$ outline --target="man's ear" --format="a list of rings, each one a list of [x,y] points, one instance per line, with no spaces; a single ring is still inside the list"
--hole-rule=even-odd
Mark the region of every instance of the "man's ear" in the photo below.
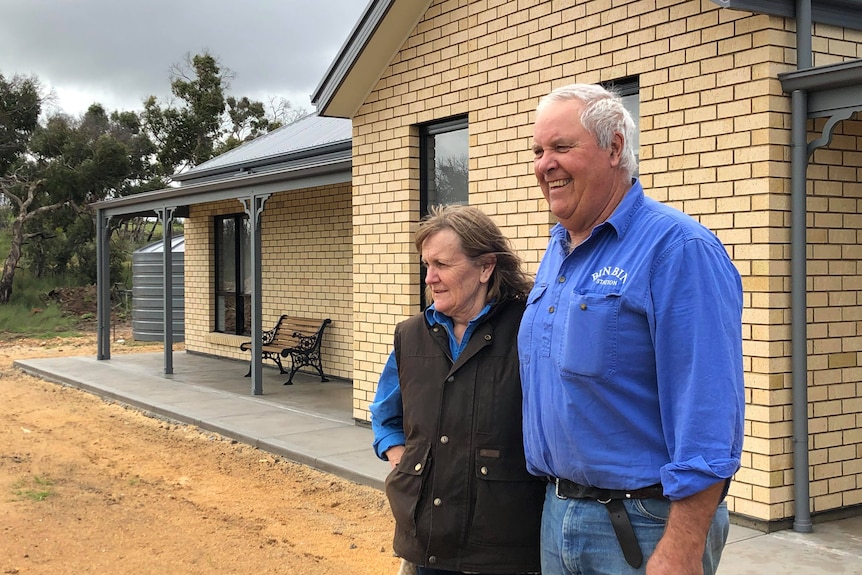
[[[624,148],[625,142],[624,136],[620,133],[616,132],[611,140],[610,149],[610,159],[612,167],[617,167],[621,161],[621,155]]]

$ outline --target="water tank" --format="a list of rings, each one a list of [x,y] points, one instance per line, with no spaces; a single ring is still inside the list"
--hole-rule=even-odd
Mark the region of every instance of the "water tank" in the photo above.
[[[160,240],[132,252],[132,338],[138,341],[164,341],[164,269],[163,241]],[[172,339],[176,342],[184,341],[184,236],[174,236],[172,240],[172,322],[173,326]]]

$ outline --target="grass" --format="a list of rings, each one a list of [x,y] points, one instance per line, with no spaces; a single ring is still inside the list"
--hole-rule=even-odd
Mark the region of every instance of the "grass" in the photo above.
[[[54,494],[53,487],[53,482],[47,478],[36,476],[29,480],[25,479],[20,480],[13,485],[13,492],[17,497],[27,499],[34,501],[43,501]]]
[[[24,336],[36,338],[68,337],[80,335],[75,327],[81,318],[65,314],[58,304],[47,300],[47,294],[56,287],[66,284],[62,278],[33,278],[23,270],[19,270],[14,277],[12,295],[8,304],[0,305],[0,334],[7,336]]]

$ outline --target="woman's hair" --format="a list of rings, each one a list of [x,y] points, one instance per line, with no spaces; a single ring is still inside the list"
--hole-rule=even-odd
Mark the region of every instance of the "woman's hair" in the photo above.
[[[596,140],[600,148],[609,149],[615,134],[620,133],[624,139],[624,147],[621,152],[620,167],[630,179],[637,170],[637,161],[632,144],[636,128],[633,120],[617,92],[595,84],[571,84],[556,89],[542,98],[537,107],[537,112],[541,111],[548,103],[575,100],[583,104],[580,119],[582,125]]]
[[[512,248],[509,241],[490,217],[477,208],[469,205],[442,205],[429,208],[429,214],[421,220],[415,238],[416,250],[421,254],[423,244],[431,236],[445,229],[451,230],[459,237],[463,253],[473,261],[481,261],[482,256],[496,255],[496,264],[488,283],[488,301],[496,300],[500,302],[508,300],[525,299],[532,286],[532,280],[521,270],[521,261]],[[430,289],[426,288],[426,300],[431,301]]]

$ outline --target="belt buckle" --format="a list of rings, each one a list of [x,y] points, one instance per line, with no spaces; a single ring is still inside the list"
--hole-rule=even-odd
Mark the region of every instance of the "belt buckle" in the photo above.
[[[561,500],[567,500],[568,498],[560,493],[559,488],[560,479],[558,478],[554,478],[555,492],[556,497]]]

